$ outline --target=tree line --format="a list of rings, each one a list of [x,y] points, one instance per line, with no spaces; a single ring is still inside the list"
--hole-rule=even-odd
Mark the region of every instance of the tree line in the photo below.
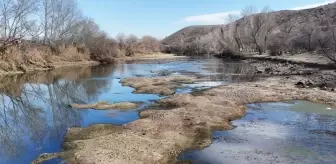
[[[137,53],[148,53],[156,51],[159,51],[160,46],[159,42],[156,38],[149,36],[145,36],[142,38],[138,38],[133,35],[126,36],[122,34],[119,35],[115,38],[110,37],[105,31],[101,30],[98,24],[94,22],[94,20],[84,16],[79,7],[76,0],[0,0],[0,49],[3,50],[11,46],[18,44],[18,42],[25,40],[30,42],[48,45],[69,44],[82,44],[87,48],[88,48],[92,58],[101,60],[105,58],[115,57],[121,55],[131,56]]]
[[[241,10],[240,16],[230,15],[228,18],[228,23],[206,35],[200,36],[195,39],[190,43],[185,43],[182,39],[175,43],[174,47],[174,51],[178,53],[189,54],[210,54],[233,53],[256,53],[261,54],[268,53],[272,55],[280,55],[284,53],[293,54],[308,52],[314,52],[323,54],[331,60],[336,61],[336,26],[336,10],[331,7],[325,6],[317,8],[297,11],[286,10],[274,12],[269,7],[264,7],[261,11],[251,5]]]

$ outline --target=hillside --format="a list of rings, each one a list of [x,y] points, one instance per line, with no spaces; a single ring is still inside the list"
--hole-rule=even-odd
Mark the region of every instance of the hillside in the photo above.
[[[288,10],[251,14],[235,21],[229,24],[223,25],[189,26],[163,39],[162,42],[166,47],[169,47],[169,51],[177,51],[177,53],[190,54],[200,53],[215,54],[221,53],[227,49],[243,52],[265,52],[269,49],[278,49],[273,51],[292,53],[295,53],[307,51],[311,52],[316,50],[318,46],[319,40],[324,39],[336,40],[335,34],[336,32],[336,3],[332,3],[327,5],[315,8],[300,10]],[[333,38],[326,38],[326,36],[333,36]]]
[[[203,25],[205,26],[199,25],[195,25],[197,26],[191,26],[184,28],[165,38],[162,42],[165,44],[172,44],[180,42],[181,40],[181,38],[184,42],[189,43],[196,39],[197,38],[205,35],[215,31],[216,30],[222,27],[222,25]]]

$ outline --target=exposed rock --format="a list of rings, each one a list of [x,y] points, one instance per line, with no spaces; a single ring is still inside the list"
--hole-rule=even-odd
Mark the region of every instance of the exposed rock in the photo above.
[[[295,85],[301,88],[305,88],[306,86],[305,82],[301,81],[300,81],[295,84]]]

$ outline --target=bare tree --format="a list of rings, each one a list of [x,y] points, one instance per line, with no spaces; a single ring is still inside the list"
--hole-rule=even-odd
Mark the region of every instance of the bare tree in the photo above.
[[[141,45],[143,50],[142,51],[146,53],[150,52],[154,52],[159,51],[160,47],[160,43],[159,43],[158,39],[155,38],[151,36],[143,36],[141,40],[140,39]]]
[[[2,49],[14,44],[23,38],[29,37],[33,37],[32,34],[39,35],[34,32],[36,29],[36,20],[32,19],[35,12],[37,8],[37,0],[15,0],[17,1],[9,0],[2,0],[0,3],[0,16],[1,24],[0,28],[1,34],[1,39]]]
[[[331,60],[332,61],[336,63],[336,53],[334,52],[336,45],[334,44],[333,43],[332,36],[328,36],[329,33],[326,34],[321,36],[317,39],[320,49],[320,50],[324,56]]]
[[[330,12],[325,18],[325,19],[321,21],[321,28],[315,29],[317,35],[317,41],[320,48],[320,52],[326,57],[331,60],[331,61],[336,62],[336,35],[335,37],[336,31],[336,26],[333,22],[334,16],[333,18]]]
[[[310,52],[312,51],[312,39],[314,31],[314,27],[315,29],[314,25],[313,25],[309,22],[304,24],[302,29],[301,31],[303,35],[307,40],[307,51]]]
[[[242,43],[240,47],[242,48],[246,48],[246,47],[251,45],[252,40],[250,36],[251,36],[251,27],[253,26],[253,22],[254,14],[256,14],[258,12],[256,7],[252,6],[248,6],[241,10],[242,21],[241,24],[237,24],[236,26],[235,37],[237,41],[236,41],[237,43],[240,39]],[[241,37],[239,37],[240,32],[239,34],[238,28],[241,26],[243,28]],[[248,46],[244,46],[244,44],[246,45]]]
[[[52,41],[63,40],[63,41],[69,38],[70,34],[69,33],[72,27],[74,26],[81,20],[82,16],[81,11],[78,9],[77,0],[42,0],[42,4],[41,5],[43,9],[41,12],[42,21],[44,25],[44,42],[46,43]]]
[[[116,37],[116,40],[118,44],[118,48],[120,49],[124,49],[125,47],[126,37],[123,33],[119,33]]]
[[[263,15],[261,14],[257,14],[249,17],[249,21],[245,22],[247,23],[246,26],[247,30],[246,31],[246,36],[250,43],[254,44],[256,49],[260,55],[261,54],[264,52],[262,44],[263,44],[262,35],[262,28],[266,22]]]
[[[135,54],[137,47],[138,38],[134,35],[130,34],[132,35],[127,36],[126,41],[125,39],[125,43],[126,47],[125,46],[126,54],[124,55],[128,56],[131,56]]]
[[[280,45],[283,52],[288,46],[289,48],[289,38],[295,26],[295,24],[290,21],[292,20],[286,20],[282,25],[280,28],[280,36],[278,36],[279,40],[280,40]]]
[[[99,35],[101,32],[99,26],[91,19],[87,18],[80,21],[74,26],[71,28],[69,32],[71,36],[70,39],[70,41],[75,42],[84,43],[88,45],[91,41],[92,43],[92,38],[99,36]]]
[[[241,12],[241,16],[244,18],[245,17],[247,17],[254,14],[258,13],[258,9],[254,6],[248,6],[244,8],[243,8]]]
[[[276,27],[275,17],[271,12],[273,11],[268,7],[264,7],[264,9],[262,9],[262,11],[264,18],[265,26],[264,24],[263,33],[264,33],[263,36],[264,37],[263,41],[263,45],[264,53],[268,45],[268,39],[275,27]]]

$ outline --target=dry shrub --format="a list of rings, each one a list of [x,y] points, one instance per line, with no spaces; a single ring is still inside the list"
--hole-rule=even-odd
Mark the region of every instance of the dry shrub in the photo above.
[[[118,49],[117,52],[117,57],[129,56],[133,56],[137,54],[150,54],[156,52],[160,52],[161,45],[159,40],[153,37],[149,36],[145,36],[140,39],[133,35],[130,35],[124,38],[121,38],[121,36],[117,37],[117,44],[116,48]]]
[[[281,46],[278,44],[270,44],[272,45],[268,45],[267,49],[268,49],[270,55],[273,56],[277,56],[282,54]]]
[[[12,69],[11,65],[7,62],[2,60],[0,60],[0,69],[3,71],[8,72],[6,71],[11,71]]]
[[[89,54],[85,48],[77,47],[70,45],[71,46],[67,46],[59,55],[63,61],[75,62],[78,61],[85,61],[90,59],[90,58]],[[79,48],[80,50],[80,51],[78,50]]]
[[[27,72],[25,71],[35,70],[38,68],[48,68],[50,64],[57,62],[69,62],[84,61],[91,60],[87,50],[84,48],[72,46],[73,45],[67,46],[60,46],[57,51],[50,46],[44,45],[32,44],[30,45],[25,45],[21,47],[15,46],[10,47],[5,50],[7,51],[2,52],[0,56],[0,68],[3,72],[18,71],[22,71]],[[60,52],[59,50],[63,51],[59,54],[55,52]]]

